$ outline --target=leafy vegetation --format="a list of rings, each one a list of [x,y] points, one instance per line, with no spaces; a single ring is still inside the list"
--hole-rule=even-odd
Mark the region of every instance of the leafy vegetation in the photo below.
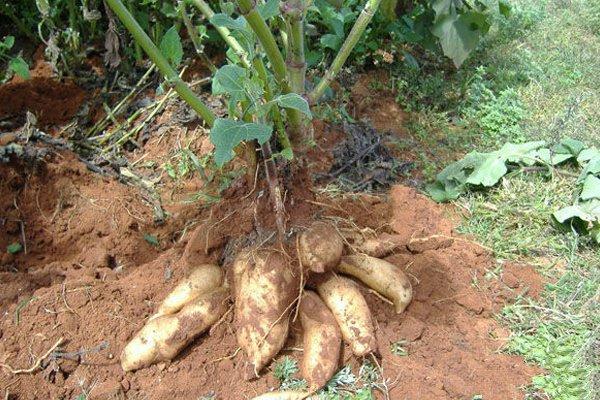
[[[568,138],[585,143],[590,149],[600,145],[599,113],[600,100],[600,37],[597,33],[597,5],[592,1],[516,0],[511,2],[511,17],[498,19],[471,58],[455,73],[449,72],[440,58],[429,58],[419,71],[400,68],[393,70],[391,84],[398,89],[397,101],[412,113],[408,127],[411,137],[410,148],[416,148],[417,165],[433,182],[441,169],[473,151],[488,155],[499,151],[506,142],[517,144],[546,141],[542,147],[552,151]],[[572,156],[557,167],[542,163],[534,165],[506,161],[507,175],[492,187],[464,185],[465,192],[454,201],[466,214],[459,230],[493,249],[499,268],[508,260],[534,265],[549,280],[539,300],[524,298],[505,308],[499,317],[513,332],[507,351],[521,355],[544,367],[546,372],[533,380],[527,398],[578,399],[593,399],[598,390],[599,372],[594,356],[598,340],[598,288],[600,284],[598,248],[590,235],[582,235],[577,221],[564,230],[551,223],[553,213],[581,202],[583,159],[581,164]]]
[[[10,56],[10,51],[13,47],[15,42],[14,36],[9,35],[4,38],[0,43],[0,60],[7,62],[7,69],[6,73],[2,76],[0,75],[1,80],[4,81],[13,73],[19,76],[24,79],[29,79],[30,76],[29,71],[29,67],[27,63],[20,55],[14,56]]]

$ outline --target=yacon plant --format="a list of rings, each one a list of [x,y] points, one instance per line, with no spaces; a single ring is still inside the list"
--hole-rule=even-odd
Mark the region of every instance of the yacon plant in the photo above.
[[[215,161],[220,167],[240,154],[252,172],[260,162],[264,165],[278,232],[276,243],[242,250],[232,265],[231,282],[226,281],[221,266],[199,265],[164,301],[155,315],[124,349],[121,360],[124,370],[138,369],[159,361],[171,359],[197,336],[219,320],[226,311],[227,289],[232,283],[233,290],[236,336],[244,355],[248,378],[256,377],[282,348],[287,338],[290,316],[298,314],[305,331],[302,374],[308,383],[307,392],[282,394],[283,398],[303,398],[322,387],[336,371],[342,338],[357,356],[364,356],[377,350],[373,322],[365,299],[353,281],[334,272],[354,277],[380,293],[393,303],[398,314],[404,310],[412,298],[411,284],[399,267],[379,259],[400,246],[396,238],[365,238],[359,235],[342,236],[334,226],[319,220],[294,237],[285,224],[280,174],[285,163],[302,159],[303,144],[309,137],[310,106],[319,100],[342,67],[377,10],[381,0],[368,0],[331,64],[311,90],[306,92],[305,30],[307,0],[271,0],[258,4],[251,0],[237,0],[237,17],[232,9],[216,14],[204,0],[189,0],[212,24],[228,45],[228,63],[214,73],[212,86],[213,94],[226,98],[227,118],[218,118],[179,77],[174,67],[181,61],[182,52],[175,27],[166,33],[158,49],[120,0],[105,1],[164,75],[167,81],[210,127],[210,137],[215,146]],[[297,258],[288,257],[282,250],[286,246],[297,251]],[[310,290],[303,291],[309,275],[312,274]],[[345,245],[351,245],[351,254],[344,257]]]

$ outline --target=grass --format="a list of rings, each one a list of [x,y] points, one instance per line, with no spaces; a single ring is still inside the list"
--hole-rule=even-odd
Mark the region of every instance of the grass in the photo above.
[[[494,149],[507,141],[518,142],[541,139],[554,143],[567,136],[579,139],[590,145],[600,146],[600,2],[580,0],[513,0],[513,15],[507,20],[501,20],[465,67],[446,78],[437,66],[422,69],[435,72],[419,75],[401,70],[396,73],[394,86],[411,89],[402,91],[397,101],[413,114],[409,132],[429,149],[422,152],[420,167],[428,177],[445,166],[448,149],[454,152],[455,160],[468,151]],[[587,238],[559,230],[550,221],[551,212],[574,201],[576,171],[566,168],[548,177],[538,174],[517,172],[503,180],[501,185],[489,191],[468,194],[456,202],[469,213],[458,229],[492,248],[497,259],[518,261],[534,265],[549,281],[539,301],[523,298],[505,308],[498,317],[511,328],[513,335],[506,351],[520,355],[544,368],[547,373],[534,378],[527,396],[532,399],[593,399],[600,390],[600,371],[597,358],[600,339],[600,248]]]

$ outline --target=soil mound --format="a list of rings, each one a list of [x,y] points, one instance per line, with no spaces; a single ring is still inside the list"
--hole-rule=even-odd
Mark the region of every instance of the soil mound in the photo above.
[[[178,238],[157,248],[143,238],[152,214],[136,190],[92,174],[67,157],[48,164],[43,171],[28,176],[0,166],[0,194],[3,226],[0,243],[3,247],[24,235],[27,240],[27,254],[5,255],[1,262],[0,305],[0,362],[15,368],[28,368],[60,338],[64,338],[59,350],[52,352],[33,373],[15,375],[0,367],[0,387],[11,399],[72,398],[84,393],[91,399],[162,399],[166,398],[195,399],[213,393],[220,399],[246,399],[278,386],[269,370],[258,380],[246,383],[230,316],[169,363],[163,363],[132,373],[123,373],[118,357],[125,344],[155,310],[158,304],[194,263],[223,261],[228,269],[230,256],[255,228],[256,215],[266,212],[244,186],[233,187],[224,200],[208,210],[192,205],[178,211],[158,232]],[[486,399],[522,399],[522,389],[539,370],[524,363],[521,358],[498,353],[510,334],[493,319],[493,312],[530,287],[534,293],[541,285],[540,277],[523,267],[510,265],[503,279],[490,278],[486,273],[498,266],[482,246],[455,235],[446,211],[408,187],[394,186],[388,196],[358,194],[329,197],[294,196],[299,215],[290,215],[290,224],[302,225],[302,219],[327,218],[342,227],[357,226],[399,235],[405,244],[399,252],[387,258],[407,271],[415,289],[415,299],[404,314],[396,315],[392,307],[370,292],[363,290],[377,323],[377,336],[381,353],[380,364],[387,381],[390,399],[471,399],[477,394]],[[296,350],[302,344],[300,323],[295,322],[283,355],[299,358]],[[352,365],[356,373],[359,363],[346,347],[342,362]]]
[[[44,77],[34,77],[26,81],[17,81],[5,84],[0,86],[0,99],[4,99],[0,103],[0,121],[10,119],[14,127],[22,125],[27,111],[31,112],[37,117],[40,128],[69,121],[76,113],[85,98],[85,92],[72,82],[59,82],[52,78]]]

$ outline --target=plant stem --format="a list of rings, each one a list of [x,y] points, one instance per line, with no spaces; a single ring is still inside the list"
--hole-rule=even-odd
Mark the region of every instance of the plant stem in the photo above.
[[[142,55],[142,50],[138,42],[134,40],[134,44],[135,58],[136,62],[140,62],[142,59],[143,53]],[[129,8],[128,8],[130,12],[131,13],[135,15],[136,14],[135,3],[133,0],[128,0],[127,4]]]
[[[132,35],[135,41],[141,46],[165,77],[173,86],[175,91],[179,94],[182,99],[188,103],[209,126],[213,125],[215,118],[214,114],[178,75],[177,73],[160,51],[140,26],[120,0],[106,0],[106,2]]]
[[[242,63],[245,67],[250,67],[250,62],[249,62],[247,53],[235,38],[231,34],[230,30],[228,28],[219,26],[220,27],[215,26],[215,28],[222,38],[227,43],[240,59]],[[215,14],[209,5],[203,0],[187,0],[197,7],[204,16],[210,21]]]
[[[265,52],[270,63],[276,80],[281,90],[284,94],[291,93],[291,89],[287,81],[286,66],[283,56],[270,29],[263,18],[255,7],[254,0],[237,0],[238,6],[242,14],[258,38]],[[290,127],[291,139],[296,140],[300,139],[302,121],[300,113],[296,110],[287,108],[286,113]]]
[[[272,154],[271,148],[269,143],[267,140],[261,147],[266,174],[267,184],[268,182],[271,200],[275,213],[275,217],[279,240],[283,241],[285,234],[285,221],[284,212],[285,210],[276,166]]]
[[[187,14],[186,7],[184,0],[179,0],[180,15],[192,42],[194,46],[197,55],[199,56],[209,69],[211,73],[215,73],[217,71],[216,67],[203,51],[203,47],[197,32],[194,26],[190,20]]]
[[[309,95],[309,101],[312,105],[322,96],[324,92],[334,79],[342,67],[376,12],[382,0],[368,0],[337,55],[319,83]]]
[[[303,94],[305,90],[305,82],[306,66],[304,48],[304,35],[305,0],[297,0],[295,1],[289,1],[284,4],[288,7],[284,12],[289,16],[288,26],[289,44],[289,50],[288,57],[286,61],[290,82],[291,90],[296,93]]]
[[[273,120],[275,124],[279,142],[284,150],[288,150],[289,153],[293,155],[292,147],[289,138],[286,133],[284,124],[283,123],[283,119],[279,109],[280,108],[274,107],[272,111]],[[268,77],[266,68],[261,58],[257,57],[253,63],[259,77],[263,82],[265,93],[264,97],[267,102],[271,101],[273,99],[273,95],[268,83]]]

